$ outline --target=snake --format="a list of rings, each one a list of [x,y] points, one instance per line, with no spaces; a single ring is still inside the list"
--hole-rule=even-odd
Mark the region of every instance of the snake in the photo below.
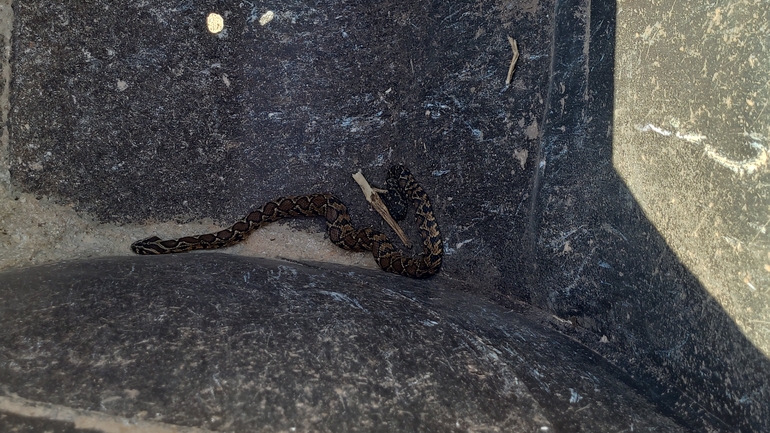
[[[405,199],[413,204],[417,223],[422,241],[422,254],[415,256],[404,253],[393,244],[385,234],[370,227],[362,228],[353,227],[346,205],[332,193],[321,193],[281,197],[267,202],[227,228],[211,233],[165,240],[155,236],[134,242],[131,246],[132,252],[142,255],[152,255],[178,253],[203,249],[217,249],[231,246],[244,240],[254,231],[272,222],[291,217],[325,217],[329,241],[343,249],[356,252],[371,252],[378,266],[386,271],[412,278],[425,278],[436,274],[441,266],[443,254],[443,242],[429,197],[407,168],[402,165],[393,165],[387,173],[388,200],[394,204]]]

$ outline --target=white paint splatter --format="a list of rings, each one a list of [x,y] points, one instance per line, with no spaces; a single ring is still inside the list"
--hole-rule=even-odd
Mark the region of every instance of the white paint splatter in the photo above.
[[[712,160],[737,174],[742,175],[746,174],[750,175],[768,166],[768,153],[767,148],[760,143],[760,134],[747,133],[746,135],[753,139],[748,145],[755,151],[756,157],[740,160],[735,160],[727,157],[719,153],[713,146],[707,144],[703,144],[705,153]],[[702,144],[708,137],[701,134],[676,131],[675,132],[664,129],[651,124],[642,125],[635,128],[641,132],[653,131],[665,137],[672,136],[690,143],[697,144]]]

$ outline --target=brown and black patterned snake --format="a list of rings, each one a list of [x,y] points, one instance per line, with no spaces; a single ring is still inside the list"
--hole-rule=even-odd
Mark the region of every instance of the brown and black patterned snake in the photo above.
[[[417,257],[406,255],[396,248],[386,235],[371,228],[356,229],[352,224],[346,207],[335,195],[322,193],[277,198],[266,203],[229,227],[215,233],[164,240],[156,236],[135,242],[130,247],[135,254],[150,255],[185,252],[200,249],[213,249],[231,246],[243,240],[252,232],[267,224],[284,218],[304,216],[325,218],[329,237],[332,243],[344,249],[359,252],[370,251],[381,268],[386,271],[414,278],[425,278],[439,272],[443,255],[443,242],[428,196],[409,171],[400,164],[390,168],[388,175],[389,194],[407,198],[415,205],[416,217],[423,243],[423,253]]]

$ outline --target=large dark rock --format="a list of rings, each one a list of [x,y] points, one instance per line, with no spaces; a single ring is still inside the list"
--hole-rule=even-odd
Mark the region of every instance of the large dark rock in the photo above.
[[[55,264],[0,274],[0,380],[6,393],[86,411],[101,411],[124,418],[140,417],[171,424],[238,431],[420,431],[566,431],[619,431],[633,427],[637,430],[681,431],[680,427],[646,399],[631,379],[576,341],[551,329],[546,315],[522,305],[511,311],[461,291],[463,284],[439,277],[427,283],[377,272],[246,258],[214,253],[172,256],[111,258]]]

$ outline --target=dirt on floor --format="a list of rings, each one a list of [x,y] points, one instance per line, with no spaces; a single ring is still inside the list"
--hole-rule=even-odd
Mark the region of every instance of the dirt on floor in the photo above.
[[[80,215],[69,206],[62,206],[45,197],[36,197],[32,194],[12,192],[6,182],[1,182],[0,188],[0,270],[40,264],[54,261],[114,255],[131,255],[129,245],[136,240],[155,235],[174,237],[204,233],[214,231],[219,227],[210,220],[197,221],[185,224],[168,222],[146,225],[119,225],[99,223],[85,215]],[[322,232],[309,232],[293,228],[286,224],[277,223],[260,229],[242,244],[220,251],[248,256],[278,258],[302,261],[320,261],[372,268],[377,268],[374,260],[370,254],[346,252],[331,244]]]

